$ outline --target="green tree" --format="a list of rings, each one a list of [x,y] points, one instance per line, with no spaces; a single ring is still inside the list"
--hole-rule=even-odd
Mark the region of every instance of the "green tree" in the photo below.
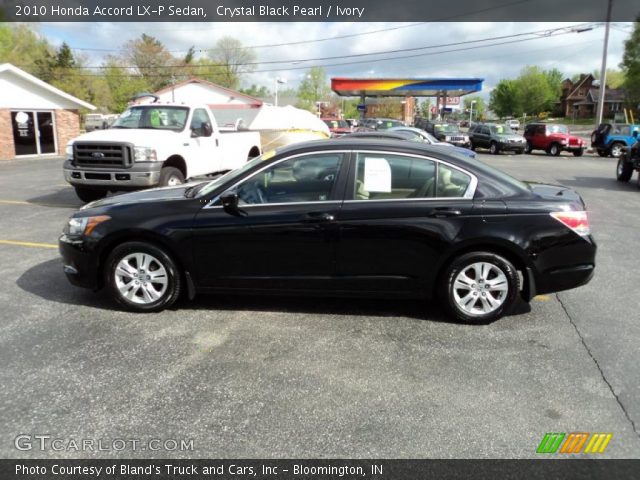
[[[606,69],[606,83],[609,88],[619,88],[623,86],[625,82],[625,75],[623,71],[615,69]],[[600,79],[600,70],[595,70],[591,73],[595,79]]]
[[[298,98],[299,100],[297,106],[300,108],[306,109],[312,112],[317,112],[316,102],[325,101],[330,94],[330,88],[327,81],[326,73],[322,67],[312,67],[307,73],[304,79],[301,83],[298,90]]]
[[[252,84],[250,88],[240,89],[240,92],[253,97],[263,98],[267,98],[273,96],[272,92],[269,91],[265,86],[261,86],[258,88],[256,84]]]
[[[49,75],[49,63],[54,52],[53,47],[43,38],[38,35],[35,27],[30,24],[6,24],[0,24],[0,63],[10,63],[46,81]]]
[[[510,79],[502,79],[490,93],[490,108],[498,117],[503,118],[510,116],[519,116],[521,112],[517,90],[517,81]]]
[[[484,119],[486,112],[486,107],[484,99],[482,97],[475,95],[477,96],[464,97],[463,107],[466,112],[466,117],[468,120],[472,102],[473,102],[473,119]]]
[[[128,41],[123,47],[123,62],[130,66],[134,67],[137,71],[146,81],[150,89],[154,91],[158,90],[168,85],[173,81],[175,74],[175,68],[181,65],[181,62],[172,56],[161,42],[154,37],[143,33],[140,38]]]
[[[216,43],[215,48],[211,51],[209,56],[215,67],[213,69],[215,75],[218,80],[214,82],[226,87],[237,89],[240,84],[243,75],[252,72],[255,68],[254,64],[256,56],[253,50],[243,47],[242,42],[232,37],[226,36],[219,39]]]
[[[634,29],[630,36],[624,43],[625,48],[622,61],[620,65],[625,76],[624,85],[627,97],[631,105],[637,109],[640,102],[640,16],[639,14],[634,25]]]
[[[118,113],[123,111],[127,106],[132,97],[136,94],[151,90],[147,81],[143,76],[136,74],[132,74],[129,69],[122,68],[119,64],[119,59],[112,57],[108,57],[102,67],[102,71],[103,77],[107,86],[110,98],[106,108],[107,111]]]

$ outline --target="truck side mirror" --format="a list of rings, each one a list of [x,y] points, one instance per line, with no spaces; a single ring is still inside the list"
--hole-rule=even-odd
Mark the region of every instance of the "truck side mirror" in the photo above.
[[[213,131],[211,124],[208,122],[204,122],[201,124],[201,128],[202,136],[206,137],[210,137],[212,135]]]

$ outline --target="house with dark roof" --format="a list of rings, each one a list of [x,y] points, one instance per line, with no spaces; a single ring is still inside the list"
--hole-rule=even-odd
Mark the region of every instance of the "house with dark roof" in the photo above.
[[[557,114],[567,117],[576,118],[593,118],[596,114],[601,89],[598,81],[592,74],[581,74],[579,79],[575,83],[569,79],[565,79],[562,83],[562,94],[560,100],[557,105]],[[625,99],[625,94],[624,89],[620,88],[614,89],[606,86],[603,114],[603,118],[613,118],[616,112],[622,112]]]

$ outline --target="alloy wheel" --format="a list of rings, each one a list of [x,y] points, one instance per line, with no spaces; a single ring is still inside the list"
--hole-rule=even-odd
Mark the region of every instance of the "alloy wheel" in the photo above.
[[[122,297],[136,304],[145,305],[153,303],[163,297],[167,290],[168,284],[168,275],[165,266],[155,257],[147,253],[137,252],[125,256],[118,263],[115,270],[114,277],[115,285]]]
[[[460,271],[455,278],[453,285],[453,292],[454,300],[459,308],[470,315],[485,315],[493,312],[502,306],[507,298],[509,291],[508,279],[504,272],[496,265],[486,262],[477,262],[469,265]]]

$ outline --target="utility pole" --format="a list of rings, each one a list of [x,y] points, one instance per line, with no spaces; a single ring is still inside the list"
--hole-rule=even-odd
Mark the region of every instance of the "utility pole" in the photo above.
[[[605,26],[605,32],[603,52],[600,79],[600,89],[597,110],[597,118],[596,127],[602,123],[606,88],[606,70],[607,60],[608,44],[612,11],[612,6],[613,0],[608,0],[607,14],[607,18]]]

